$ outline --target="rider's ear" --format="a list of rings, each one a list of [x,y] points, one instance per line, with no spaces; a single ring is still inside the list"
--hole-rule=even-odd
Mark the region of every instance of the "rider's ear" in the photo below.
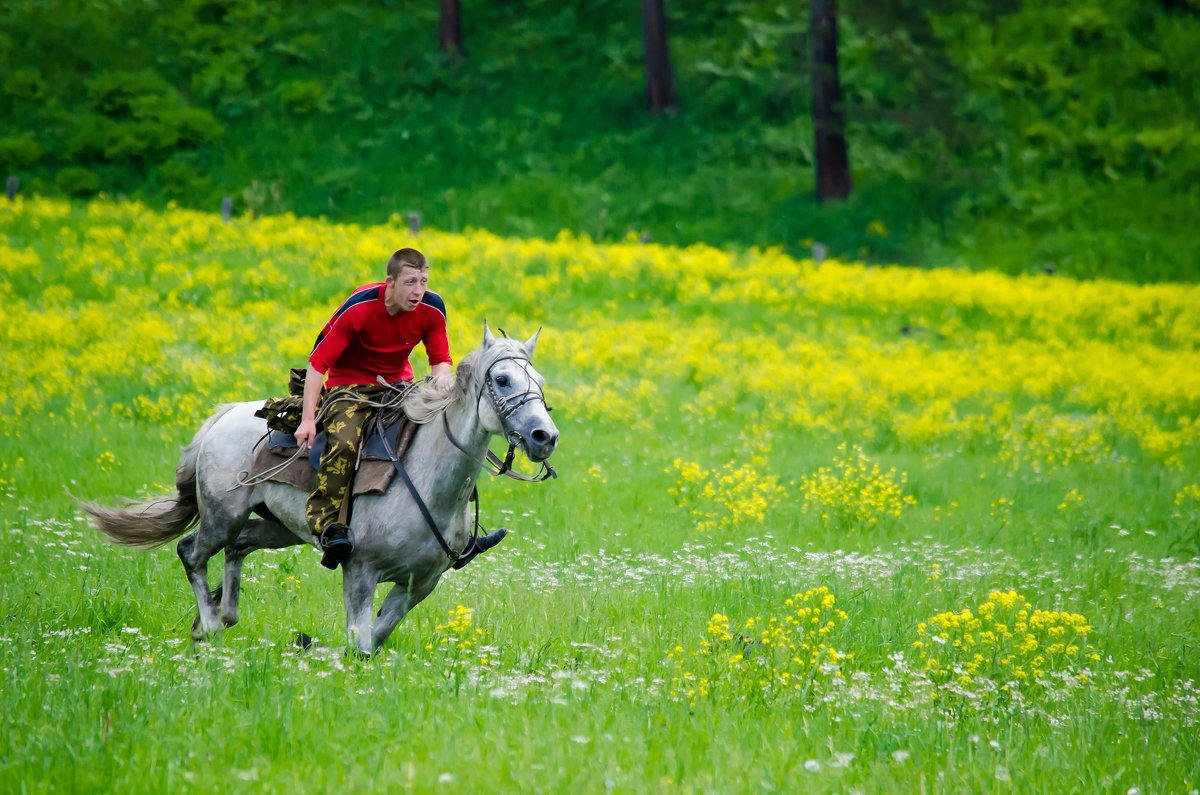
[[[495,344],[495,339],[485,319],[484,324],[484,329],[483,348],[486,349]]]
[[[540,327],[536,333],[528,340],[523,345],[527,358],[532,359],[536,345],[542,329]]]

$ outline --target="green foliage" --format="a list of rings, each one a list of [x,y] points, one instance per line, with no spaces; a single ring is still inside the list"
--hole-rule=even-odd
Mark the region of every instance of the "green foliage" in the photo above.
[[[285,111],[297,115],[308,115],[329,109],[325,89],[319,82],[312,80],[292,80],[282,84],[277,88],[276,93],[279,101]]]
[[[0,113],[11,123],[0,143],[0,166],[41,190],[93,191],[75,168],[95,174],[103,190],[208,208],[222,195],[238,195],[254,181],[280,185],[278,209],[368,222],[413,209],[441,228],[483,227],[510,234],[552,236],[565,227],[610,240],[636,230],[662,242],[779,245],[801,254],[817,239],[835,253],[920,265],[961,263],[1020,272],[1050,259],[1078,275],[1154,280],[1200,278],[1200,243],[1185,232],[1200,175],[1200,67],[1192,56],[1200,39],[1200,18],[1190,5],[1113,0],[1019,5],[1009,0],[848,2],[841,10],[840,53],[855,190],[851,201],[824,208],[814,201],[806,4],[696,2],[669,5],[670,45],[683,108],[675,117],[652,119],[644,113],[640,19],[629,3],[478,3],[464,9],[466,61],[452,64],[436,51],[437,6],[350,5],[318,0],[297,8],[280,0],[189,0],[164,6],[144,0],[120,0],[100,5],[75,0],[19,1],[0,9]]]
[[[173,199],[184,201],[196,200],[200,197],[210,195],[213,191],[213,180],[204,173],[200,156],[191,152],[182,152],[173,156],[156,169],[155,179],[162,193]]]
[[[38,101],[44,98],[46,90],[44,82],[38,69],[18,68],[12,70],[4,82],[4,94],[19,100]]]
[[[98,192],[101,187],[101,177],[93,171],[81,167],[69,166],[59,171],[55,176],[55,186],[61,193],[74,197],[86,196]]]
[[[42,147],[29,135],[0,137],[0,167],[12,170],[26,168],[34,164],[42,155]]]

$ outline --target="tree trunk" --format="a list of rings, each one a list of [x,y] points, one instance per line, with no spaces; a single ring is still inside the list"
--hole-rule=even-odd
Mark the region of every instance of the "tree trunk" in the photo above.
[[[810,0],[810,23],[812,82],[812,115],[815,137],[815,155],[817,200],[845,199],[851,193],[851,180],[845,136],[845,111],[838,69],[837,13],[836,0]]]
[[[647,107],[652,113],[673,112],[678,110],[678,98],[670,63],[664,6],[664,0],[641,0],[647,93]]]
[[[463,58],[465,54],[462,37],[460,7],[459,0],[440,0],[439,33],[439,48],[445,54],[456,60]]]

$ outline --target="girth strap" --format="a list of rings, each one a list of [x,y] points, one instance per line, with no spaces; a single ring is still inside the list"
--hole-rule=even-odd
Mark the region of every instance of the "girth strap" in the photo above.
[[[407,488],[423,517],[439,544],[450,558],[452,562],[457,560],[470,549],[474,542],[474,536],[461,554],[452,550],[442,534],[406,470],[397,457],[392,457],[391,462]]]
[[[412,498],[440,546],[450,558],[452,562],[456,562],[471,550],[475,544],[478,533],[478,518],[477,519],[470,539],[462,552],[455,552],[449,545],[436,523],[429,510],[395,451],[391,447],[384,433],[384,446],[393,466],[408,490]],[[476,513],[478,517],[478,502],[476,502]]]

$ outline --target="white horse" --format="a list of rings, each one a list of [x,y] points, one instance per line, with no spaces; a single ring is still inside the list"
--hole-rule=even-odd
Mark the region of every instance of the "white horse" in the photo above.
[[[434,589],[443,573],[456,561],[452,553],[470,546],[473,534],[466,510],[492,436],[502,436],[536,462],[545,462],[555,449],[559,435],[545,405],[542,376],[530,365],[538,334],[523,343],[492,334],[485,323],[483,346],[464,357],[454,376],[419,385],[405,405],[406,414],[421,424],[402,460],[428,516],[398,475],[384,494],[356,497],[349,533],[354,549],[342,572],[349,644],[365,654],[378,650],[405,615]],[[236,623],[242,563],[250,552],[305,543],[318,547],[305,519],[306,491],[273,481],[237,488],[239,476],[250,470],[255,446],[267,430],[264,420],[253,415],[262,401],[223,405],[204,424],[184,451],[176,475],[176,496],[111,508],[81,502],[98,529],[119,545],[147,548],[159,546],[183,534],[199,519],[199,529],[181,540],[176,549],[194,591],[199,611],[192,633],[198,641]],[[222,586],[210,593],[207,577],[207,561],[220,550],[226,551]],[[376,616],[371,615],[376,587],[381,581],[394,583]]]

